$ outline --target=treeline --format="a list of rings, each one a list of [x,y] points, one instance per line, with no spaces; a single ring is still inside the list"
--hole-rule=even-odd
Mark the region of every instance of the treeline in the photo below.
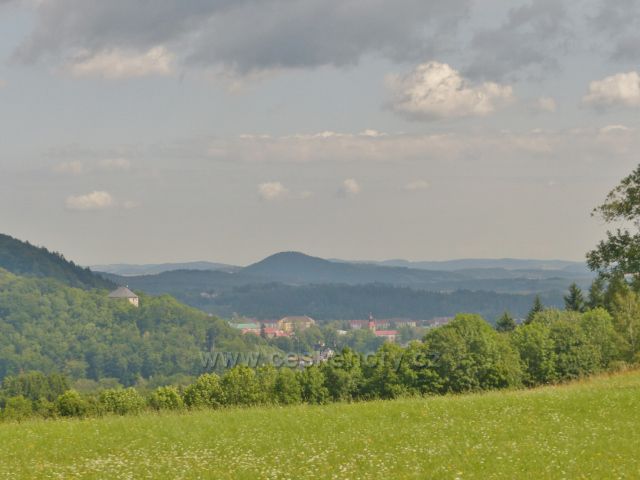
[[[132,388],[109,389],[87,396],[69,389],[61,377],[38,374],[21,375],[6,379],[0,392],[3,419],[18,420],[32,416],[51,417],[77,417],[137,413],[147,410],[174,410],[264,405],[321,404],[330,402],[396,398],[411,395],[431,395],[538,386],[577,379],[600,372],[619,370],[640,360],[637,329],[640,316],[640,301],[634,292],[616,296],[613,315],[601,308],[584,312],[549,310],[539,311],[526,323],[501,332],[493,328],[479,315],[460,314],[449,324],[429,331],[422,340],[405,347],[386,342],[373,356],[367,357],[346,349],[329,361],[306,368],[275,368],[271,365],[263,365],[255,369],[245,365],[234,366],[223,374],[206,373],[187,386],[164,386],[145,393]]]
[[[222,316],[230,316],[234,313],[250,317],[265,318],[280,318],[287,315],[306,314],[318,320],[344,320],[364,318],[372,311],[378,318],[401,317],[419,319],[427,319],[444,316],[452,316],[461,311],[468,311],[480,314],[488,319],[494,319],[507,309],[519,318],[527,314],[535,295],[504,294],[487,291],[476,291],[464,290],[448,293],[432,292],[405,287],[377,284],[351,286],[334,284],[295,286],[273,283],[239,286],[227,291],[222,291],[208,298],[197,292],[176,292],[177,297],[186,303]],[[558,307],[562,305],[562,293],[550,293],[541,295],[546,305]]]
[[[222,320],[182,304],[168,296],[152,297],[142,296],[139,309],[124,302],[107,298],[108,290],[88,291],[68,287],[55,280],[19,277],[0,269],[0,379],[24,371],[37,370],[46,373],[61,372],[71,379],[90,379],[96,381],[111,377],[126,386],[134,385],[142,379],[154,378],[156,382],[173,382],[176,376],[196,376],[204,372],[200,356],[202,351],[213,347],[233,351],[251,351],[274,348],[256,336],[243,336]]]
[[[66,260],[62,254],[50,251],[43,247],[36,247],[27,242],[23,242],[7,235],[0,234],[0,267],[17,275],[52,278],[73,287],[84,288],[111,288],[115,285],[110,281],[92,272],[87,268],[83,268],[70,261]]]

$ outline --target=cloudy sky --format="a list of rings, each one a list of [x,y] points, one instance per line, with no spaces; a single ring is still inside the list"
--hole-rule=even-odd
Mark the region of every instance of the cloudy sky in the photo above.
[[[209,260],[245,264],[280,250],[299,250],[319,256],[358,259],[408,258],[425,260],[470,257],[580,258],[603,235],[604,225],[589,212],[640,159],[640,0],[535,0],[531,1],[463,0],[0,0],[0,231],[47,246],[83,263]]]

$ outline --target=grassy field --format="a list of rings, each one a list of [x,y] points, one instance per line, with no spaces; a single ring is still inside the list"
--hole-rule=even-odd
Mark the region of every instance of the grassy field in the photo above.
[[[170,479],[279,478],[365,479],[370,478],[465,479],[597,479],[640,479],[640,373],[634,372],[563,386],[527,391],[352,404],[237,410],[64,421],[41,421],[0,425],[0,478],[166,478]]]

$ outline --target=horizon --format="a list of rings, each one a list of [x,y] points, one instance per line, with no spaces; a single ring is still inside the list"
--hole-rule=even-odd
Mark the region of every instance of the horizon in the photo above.
[[[496,258],[450,258],[441,260],[419,259],[393,258],[385,258],[377,260],[373,259],[356,259],[334,258],[327,258],[298,250],[290,251],[278,251],[246,264],[237,264],[205,259],[166,261],[154,261],[146,263],[134,263],[118,262],[83,265],[85,267],[108,266],[113,266],[120,265],[124,266],[167,265],[198,263],[202,262],[204,263],[221,264],[233,267],[239,267],[243,268],[279,254],[300,254],[305,256],[333,262],[358,263],[402,262],[417,263],[441,263],[471,261],[522,261],[545,262],[562,262],[580,264],[586,264],[586,261],[579,261],[555,258],[516,258],[512,257]]]

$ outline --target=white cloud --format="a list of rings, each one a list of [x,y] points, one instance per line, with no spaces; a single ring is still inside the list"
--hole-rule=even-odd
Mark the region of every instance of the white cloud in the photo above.
[[[551,97],[541,97],[536,100],[535,104],[535,108],[537,111],[551,113],[555,112],[557,109],[557,105],[555,99]]]
[[[492,113],[499,108],[512,101],[514,97],[512,87],[491,82],[474,85],[462,77],[459,72],[448,65],[434,61],[417,66],[413,71],[403,75],[396,75],[388,77],[388,85],[393,94],[392,107],[395,111],[413,119],[429,120],[443,118],[449,118],[475,116],[484,116]]]
[[[619,73],[590,83],[588,92],[583,98],[583,102],[588,105],[599,108],[604,108],[617,106],[632,107],[640,107],[640,74],[635,71],[625,73]]]
[[[110,193],[103,191],[95,191],[85,195],[69,196],[66,200],[66,205],[67,209],[72,210],[82,211],[101,210],[113,207],[115,206],[115,202]]]
[[[99,167],[104,170],[111,171],[125,171],[129,170],[131,166],[131,162],[127,159],[123,158],[116,158],[112,159],[104,159],[99,162]]]
[[[104,51],[91,55],[84,54],[78,57],[68,66],[68,70],[76,77],[91,76],[96,76],[108,79],[119,79],[157,75],[170,75],[173,70],[172,63],[175,56],[162,46],[157,46],[141,54],[117,49]]]
[[[415,180],[410,182],[405,185],[405,190],[410,191],[415,191],[428,189],[430,185],[428,181],[422,180]]]
[[[600,133],[607,134],[607,133],[618,132],[622,132],[622,133],[630,131],[631,129],[624,125],[616,124],[614,125],[609,125],[605,126],[600,129]]]
[[[488,165],[520,165],[527,172],[532,161],[570,157],[583,159],[590,162],[597,162],[604,158],[621,157],[638,160],[632,153],[640,150],[640,136],[636,127],[604,126],[600,127],[565,129],[545,129],[514,131],[483,128],[466,131],[421,134],[387,133],[374,137],[357,134],[333,132],[329,137],[325,134],[294,134],[281,136],[247,135],[240,137],[210,140],[205,144],[195,142],[182,150],[169,152],[177,161],[188,155],[197,156],[206,151],[208,158],[217,162],[236,163],[257,163],[273,165],[314,163],[327,164],[330,169],[337,164],[360,165],[374,164],[370,168],[379,168],[382,163],[395,163],[401,165],[405,163],[419,164],[430,167],[428,171],[420,170],[420,174],[433,176],[436,168],[447,171],[454,161],[456,165],[481,165],[484,161]]]
[[[343,182],[340,188],[339,193],[344,196],[353,196],[358,195],[361,191],[361,187],[358,182],[354,179],[350,178],[343,181]]]
[[[84,172],[84,166],[82,162],[78,161],[68,161],[56,165],[52,168],[56,173],[78,175]]]
[[[0,79],[0,89],[6,87],[7,85],[6,81],[5,81],[2,79]]]
[[[258,194],[263,200],[270,201],[281,199],[287,196],[289,192],[282,183],[278,182],[268,182],[258,185]]]

